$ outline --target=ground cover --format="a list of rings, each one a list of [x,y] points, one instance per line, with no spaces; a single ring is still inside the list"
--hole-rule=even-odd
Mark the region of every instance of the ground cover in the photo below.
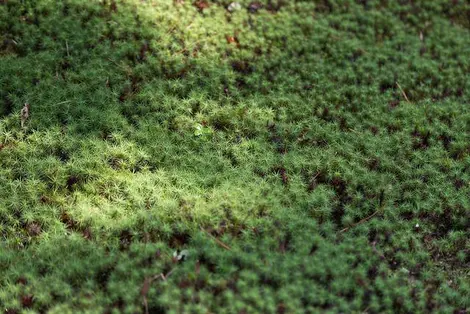
[[[279,0],[252,1],[82,0],[0,0],[0,309],[6,313],[364,313],[466,313],[470,307],[470,17],[470,4],[465,1],[361,1],[343,0],[293,1]],[[31,108],[21,127],[21,110],[27,102]]]

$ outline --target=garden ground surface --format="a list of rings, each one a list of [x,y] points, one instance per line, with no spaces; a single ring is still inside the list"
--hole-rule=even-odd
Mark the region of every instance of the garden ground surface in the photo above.
[[[227,0],[0,0],[0,313],[260,313],[468,313],[470,306],[470,5],[466,0],[281,0],[239,1],[237,5]],[[21,109],[28,102],[31,109],[21,128]]]

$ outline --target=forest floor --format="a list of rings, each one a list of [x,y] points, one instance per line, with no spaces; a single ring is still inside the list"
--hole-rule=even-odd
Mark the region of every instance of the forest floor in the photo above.
[[[470,307],[470,3],[463,0],[269,0],[232,2],[228,0],[0,0],[0,313],[258,313],[468,313]]]

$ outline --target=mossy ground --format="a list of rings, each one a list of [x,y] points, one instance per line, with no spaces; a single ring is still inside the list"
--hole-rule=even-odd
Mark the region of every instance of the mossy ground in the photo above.
[[[420,313],[424,312],[465,313],[470,307],[470,3],[462,0],[409,1],[289,0],[239,1],[241,8],[229,13],[230,1],[141,0],[0,0],[0,310],[5,313],[232,313]],[[20,125],[20,111],[26,101],[32,108],[24,130]],[[189,251],[184,261],[176,261],[173,252]]]

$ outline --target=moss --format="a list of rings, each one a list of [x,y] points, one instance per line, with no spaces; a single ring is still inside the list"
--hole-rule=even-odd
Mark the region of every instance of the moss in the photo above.
[[[36,1],[0,0],[0,274],[0,307],[8,313],[30,312],[71,313],[166,313],[193,312],[197,313],[448,312],[462,313],[470,309],[469,260],[470,203],[469,112],[470,32],[465,18],[470,9],[466,1],[372,1],[334,0],[322,1],[240,1],[238,10],[227,1],[142,1],[100,0]],[[32,107],[24,129],[20,124],[20,112],[26,102]]]

